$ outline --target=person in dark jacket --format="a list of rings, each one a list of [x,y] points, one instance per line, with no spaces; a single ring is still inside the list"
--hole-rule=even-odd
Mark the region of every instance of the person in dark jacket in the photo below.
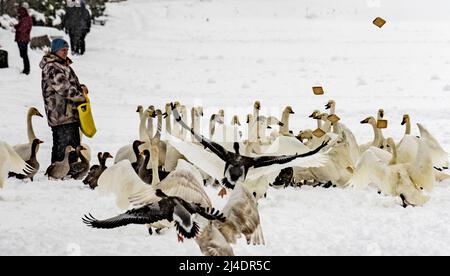
[[[81,0],[80,4],[73,6],[69,6],[67,7],[63,22],[63,26],[66,31],[69,35],[72,49],[72,54],[78,54],[83,55],[85,51],[85,39],[87,35],[90,31],[91,23],[91,17],[89,11],[87,10],[85,2]]]
[[[72,62],[67,56],[69,49],[68,43],[62,39],[56,39],[52,41],[51,52],[45,55],[40,63],[40,67],[42,70],[42,90],[48,123],[52,130],[53,136],[52,163],[63,160],[66,146],[70,145],[74,148],[80,145],[80,134],[79,130],[80,124],[77,106],[86,101],[87,88],[79,82],[78,78],[71,66]],[[75,152],[69,156],[69,163],[76,162],[78,157]]]
[[[76,29],[77,29],[78,13],[77,11],[79,8],[75,6],[69,6],[66,8],[66,12],[63,18],[63,22],[62,24],[65,31],[69,36],[70,38],[70,44],[72,52],[72,56],[73,55],[78,52],[78,47],[80,38]]]
[[[28,45],[30,41],[30,35],[32,27],[32,19],[29,15],[27,9],[23,7],[18,7],[19,22],[14,27],[16,31],[15,40],[17,42],[20,53],[21,58],[23,59],[24,68],[25,69],[21,72],[27,75],[30,73],[30,64],[28,56]]]
[[[81,0],[81,6],[79,11],[80,13],[80,28],[81,34],[79,48],[79,54],[83,55],[85,51],[85,39],[87,35],[90,31],[91,25],[91,16],[88,10],[87,10],[85,2]]]

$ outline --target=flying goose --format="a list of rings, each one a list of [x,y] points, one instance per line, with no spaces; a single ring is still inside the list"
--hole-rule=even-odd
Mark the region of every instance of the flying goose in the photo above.
[[[36,153],[38,145],[43,143],[44,142],[38,139],[34,139],[32,144],[31,155],[30,159],[26,161],[27,164],[34,168],[34,170],[26,175],[22,174],[17,174],[13,172],[9,172],[8,177],[14,177],[18,179],[22,179],[29,178],[33,183],[34,177],[34,176],[38,171],[40,167],[40,165],[36,157]]]
[[[200,230],[198,224],[193,220],[192,215],[197,214],[209,220],[216,220],[224,222],[225,218],[222,213],[213,209],[206,209],[197,204],[190,203],[179,197],[169,196],[164,193],[158,188],[155,192],[155,201],[142,207],[130,210],[115,217],[103,220],[97,220],[91,215],[85,215],[83,219],[84,223],[92,228],[109,229],[115,228],[132,224],[148,224],[155,223],[162,220],[167,220],[174,223],[178,234],[178,240],[181,241],[185,238],[189,239],[197,236]]]
[[[15,145],[13,148],[19,155],[25,161],[30,160],[31,156],[31,152],[32,144],[35,139],[37,139],[33,128],[32,119],[33,116],[43,117],[43,115],[39,112],[37,108],[33,107],[32,107],[28,110],[27,117],[27,131],[28,143]],[[36,155],[39,150],[39,144],[36,149]]]
[[[4,187],[5,180],[9,171],[17,174],[28,174],[33,172],[34,168],[27,164],[16,152],[10,145],[5,142],[0,141],[0,189]]]
[[[172,110],[175,120],[185,129],[191,132],[199,143],[214,154],[210,154],[194,144],[184,143],[173,137],[168,136],[171,143],[175,147],[192,162],[201,169],[222,182],[227,187],[233,189],[238,181],[242,182],[248,177],[255,179],[262,175],[275,172],[287,167],[298,166],[304,167],[319,166],[325,162],[327,158],[322,154],[315,155],[328,144],[328,140],[314,150],[300,154],[277,156],[247,157],[240,154],[239,144],[235,143],[235,152],[228,151],[221,146],[192,131],[185,123],[176,109],[172,104]]]
[[[113,156],[108,152],[104,152],[106,153],[99,152],[97,156],[98,157],[99,165],[93,165],[90,169],[89,173],[83,181],[84,184],[89,185],[91,189],[95,189],[96,188],[98,184],[98,180],[102,173],[107,169],[106,164],[106,160],[109,158],[113,158]]]

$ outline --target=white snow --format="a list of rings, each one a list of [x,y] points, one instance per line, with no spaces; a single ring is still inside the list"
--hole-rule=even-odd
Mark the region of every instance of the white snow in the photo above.
[[[413,123],[422,122],[446,149],[450,150],[449,108],[450,39],[447,1],[384,1],[335,1],[253,0],[199,1],[189,0],[167,1],[131,0],[107,5],[108,21],[105,26],[94,25],[87,39],[87,50],[84,56],[75,56],[73,67],[82,82],[88,85],[98,132],[94,139],[85,139],[94,153],[101,151],[115,152],[138,136],[138,119],[135,110],[137,104],[163,106],[166,102],[178,100],[190,106],[200,104],[205,107],[205,118],[224,106],[228,123],[234,113],[239,114],[242,123],[256,99],[262,102],[262,112],[280,116],[284,106],[291,105],[296,112],[290,125],[294,132],[316,126],[307,116],[315,109],[322,109],[329,99],[336,100],[338,117],[354,132],[360,144],[371,139],[371,128],[358,122],[383,107],[390,124],[384,135],[399,141],[405,129],[400,125],[403,113],[409,113]],[[380,196],[374,191],[356,192],[350,189],[290,188],[283,190],[270,189],[267,198],[260,201],[260,210],[266,246],[248,246],[243,238],[233,247],[236,255],[450,255],[450,186],[448,181],[436,185],[429,202],[424,207],[402,208],[398,198]],[[178,245],[174,229],[159,236],[149,236],[143,226],[135,225],[112,230],[89,229],[81,221],[82,214],[91,213],[101,219],[119,214],[112,198],[101,198],[78,181],[48,182],[41,172],[32,183],[9,179],[0,194],[0,255],[201,255],[200,250],[192,239]],[[0,69],[0,139],[12,144],[26,142],[25,114],[28,108],[34,105],[44,112],[40,83],[41,72],[38,66],[43,51],[29,51],[32,67],[30,76],[21,75],[22,64],[12,31],[0,30],[0,45],[9,52],[10,69]],[[44,119],[34,118],[36,135],[44,141],[38,156],[43,172],[49,163],[51,148],[51,132]],[[210,187],[206,190],[218,208],[226,203],[215,195],[219,192]],[[377,15],[388,21],[381,30],[371,23]],[[324,86],[325,96],[313,96],[311,86]],[[203,129],[207,130],[207,122],[203,120]],[[413,133],[419,134],[414,124]]]

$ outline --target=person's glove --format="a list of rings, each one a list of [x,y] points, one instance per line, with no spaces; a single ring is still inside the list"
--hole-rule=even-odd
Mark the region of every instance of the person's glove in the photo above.
[[[84,95],[85,93],[85,95],[89,94],[89,91],[87,87],[83,84],[82,83],[81,88]]]

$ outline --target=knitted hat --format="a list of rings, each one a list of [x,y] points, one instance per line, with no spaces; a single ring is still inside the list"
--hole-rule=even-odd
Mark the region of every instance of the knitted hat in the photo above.
[[[68,43],[63,39],[59,38],[55,39],[54,39],[51,44],[51,52],[54,53],[55,53],[64,48],[70,48]]]

